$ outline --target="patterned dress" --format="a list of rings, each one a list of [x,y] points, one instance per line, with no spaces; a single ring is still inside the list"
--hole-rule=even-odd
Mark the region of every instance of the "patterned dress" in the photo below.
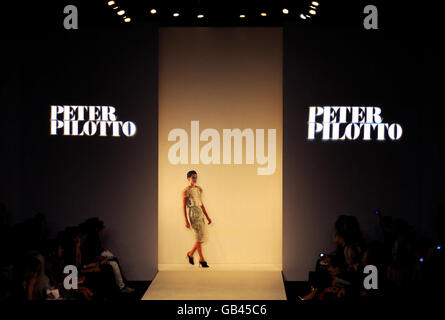
[[[183,194],[187,199],[188,216],[190,223],[191,227],[195,233],[195,237],[196,241],[204,242],[205,237],[206,233],[205,231],[206,227],[205,222],[205,216],[201,207],[202,204],[201,199],[202,188],[198,186],[191,187],[187,186],[183,191]]]

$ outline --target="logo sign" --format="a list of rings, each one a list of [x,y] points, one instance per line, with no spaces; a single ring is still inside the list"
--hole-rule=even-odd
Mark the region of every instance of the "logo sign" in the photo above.
[[[317,138],[324,140],[388,140],[399,140],[403,132],[401,125],[396,123],[383,123],[382,109],[378,107],[334,106],[309,106],[308,133],[308,139],[313,140]]]
[[[363,271],[364,274],[368,274],[365,276],[363,281],[363,285],[366,290],[374,289],[378,289],[378,270],[376,266],[372,265],[366,265]]]
[[[265,167],[257,167],[257,175],[271,175],[275,172],[276,166],[276,129],[267,129],[267,157],[265,154],[265,130],[247,128],[243,130],[238,128],[222,130],[222,142],[220,132],[213,128],[207,128],[200,133],[199,120],[191,120],[190,148],[190,164],[232,164],[232,140],[234,152],[234,164],[242,164],[245,153],[246,164],[252,164],[256,163]],[[174,165],[181,164],[189,164],[189,134],[185,129],[179,128],[175,128],[170,131],[168,135],[168,141],[176,141],[169,149],[168,154],[169,162]],[[209,141],[205,145],[200,148],[200,141]],[[245,150],[243,153],[243,137],[245,140]]]
[[[122,135],[129,137],[135,136],[137,129],[135,123],[131,121],[118,121],[115,108],[111,106],[86,106],[52,105],[50,108],[50,135],[78,136],[108,136],[119,137]]]
[[[65,289],[69,290],[72,289],[78,289],[78,271],[76,266],[72,265],[66,265],[64,268],[63,272],[64,274],[68,274],[64,279],[63,284]]]

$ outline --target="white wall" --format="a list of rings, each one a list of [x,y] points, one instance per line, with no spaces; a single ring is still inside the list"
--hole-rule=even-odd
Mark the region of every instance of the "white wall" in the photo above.
[[[186,228],[182,208],[181,190],[187,185],[186,172],[192,169],[198,171],[198,183],[203,189],[203,200],[213,224],[207,225],[208,237],[203,247],[205,257],[209,263],[234,264],[272,264],[281,266],[282,260],[282,28],[160,28],[159,53],[159,253],[159,264],[169,264],[186,263],[185,254],[194,244],[193,232]],[[233,141],[232,146],[232,164],[223,164],[222,129],[265,129],[265,152],[267,156],[267,129],[276,129],[276,168],[272,175],[257,175],[257,167],[265,167],[254,160],[254,164],[246,164],[244,141],[242,164],[233,164]],[[221,164],[190,164],[191,145],[191,120],[199,120],[200,132],[207,128],[215,128],[220,134]],[[176,142],[168,141],[168,133],[175,128],[183,128],[188,132],[189,164],[171,164],[168,159],[168,150]],[[208,143],[201,140],[200,147]]]

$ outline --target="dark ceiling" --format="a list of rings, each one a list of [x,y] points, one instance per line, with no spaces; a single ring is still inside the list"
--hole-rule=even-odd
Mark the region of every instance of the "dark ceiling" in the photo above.
[[[170,1],[114,0],[116,4],[108,5],[109,0],[49,0],[24,2],[18,1],[10,1],[2,5],[2,23],[9,29],[14,26],[16,29],[31,30],[46,28],[53,29],[62,29],[64,16],[63,9],[66,5],[76,5],[79,15],[79,27],[137,26],[150,21],[156,21],[162,26],[280,26],[287,22],[303,26],[342,27],[363,28],[363,20],[365,16],[363,10],[366,5],[371,4],[377,6],[379,18],[379,29],[388,28],[405,29],[422,28],[430,22],[429,16],[439,11],[428,5],[424,8],[395,1],[341,0],[319,0],[315,15],[308,13],[313,0],[273,1],[258,0],[253,1],[181,0]],[[301,13],[310,17],[304,20],[300,18]],[[125,10],[125,14],[120,16],[116,13],[121,10]],[[123,17],[128,17],[132,20],[126,24]],[[289,10],[288,15],[281,12],[285,8]],[[149,13],[152,8],[157,10],[156,14]],[[205,14],[202,19],[197,18],[197,14]],[[179,13],[178,17],[172,16],[175,12]],[[240,14],[244,14],[245,18],[240,18]],[[267,16],[260,16],[263,11]]]

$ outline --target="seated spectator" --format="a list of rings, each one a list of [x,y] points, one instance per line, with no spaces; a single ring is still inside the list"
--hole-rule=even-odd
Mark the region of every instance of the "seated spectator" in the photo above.
[[[25,259],[23,279],[23,283],[24,295],[26,300],[44,300],[47,296],[46,292],[49,287],[49,280],[45,273],[45,264],[43,256],[37,252],[31,252]]]
[[[87,258],[85,259],[86,263],[97,261],[102,264],[107,264],[112,267],[116,285],[117,285],[121,293],[133,293],[134,289],[129,287],[126,283],[126,281],[122,273],[118,258],[108,249],[102,247],[101,241],[100,237],[103,235],[105,227],[104,222],[96,218],[90,218],[84,222],[83,229],[86,234],[86,244],[83,248],[82,255]]]
[[[19,300],[70,299],[101,300],[118,298],[122,293],[126,294],[133,293],[134,289],[129,287],[120,267],[119,260],[109,249],[103,248],[100,237],[103,233],[105,227],[103,222],[97,218],[90,218],[76,227],[69,227],[58,233],[56,238],[47,240],[46,219],[44,213],[38,213],[32,218],[16,224],[12,227],[9,226],[6,211],[6,206],[0,202],[0,300]],[[74,265],[78,268],[77,289],[65,289],[64,284],[65,277],[64,270],[67,265]]]
[[[316,298],[320,300],[329,299],[358,296],[360,291],[362,266],[361,265],[361,257],[364,247],[364,242],[358,221],[355,216],[340,215],[335,224],[335,228],[336,232],[334,238],[337,248],[333,253],[324,256],[317,263],[317,268],[316,272],[310,275],[311,291],[308,295],[299,298],[302,300],[310,300]],[[324,264],[325,268],[319,268],[320,264]]]

